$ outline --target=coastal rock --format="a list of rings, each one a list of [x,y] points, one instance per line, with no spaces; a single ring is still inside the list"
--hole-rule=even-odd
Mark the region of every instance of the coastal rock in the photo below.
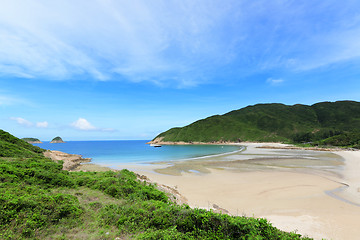
[[[177,190],[177,186],[172,187],[162,184],[155,183],[155,182],[148,178],[147,176],[143,175],[136,174],[138,180],[145,182],[149,184],[156,184],[156,188],[161,191],[165,192],[168,196],[170,201],[171,201],[180,205],[189,203],[188,202],[188,201],[185,196],[184,196]]]
[[[59,161],[63,161],[63,170],[73,170],[77,167],[82,163],[89,162],[91,161],[91,158],[84,158],[80,155],[76,154],[70,154],[59,151],[56,151],[48,150],[43,153],[45,157],[52,159],[52,160],[57,162]]]
[[[62,138],[58,136],[54,138],[50,143],[65,143],[62,139]]]

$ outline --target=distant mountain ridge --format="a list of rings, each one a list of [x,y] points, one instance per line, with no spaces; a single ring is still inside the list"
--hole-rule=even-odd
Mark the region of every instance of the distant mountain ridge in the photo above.
[[[153,143],[170,142],[203,142],[207,143],[218,142],[232,142],[253,141],[270,142],[268,141],[287,142],[309,142],[320,141],[340,135],[360,132],[360,102],[350,101],[338,101],[336,102],[322,102],[311,105],[312,106],[299,104],[293,105],[286,105],[277,103],[263,104],[257,104],[229,112],[223,115],[216,115],[203,119],[197,121],[184,127],[173,128],[156,136],[152,141]]]

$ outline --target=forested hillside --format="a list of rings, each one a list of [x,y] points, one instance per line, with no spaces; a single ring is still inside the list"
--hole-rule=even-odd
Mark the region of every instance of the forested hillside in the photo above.
[[[310,106],[298,104],[291,106],[277,103],[269,104],[259,104],[250,106],[221,115],[212,116],[195,122],[187,126],[178,128],[173,128],[158,135],[154,140],[166,142],[220,142],[227,141],[231,142],[252,141],[275,141],[297,143],[311,142],[314,144],[324,144],[337,143],[327,138],[336,139],[336,136],[343,138],[353,137],[348,139],[352,146],[358,146],[360,138],[358,137],[360,130],[360,103],[352,101],[339,101],[337,102],[324,102],[315,104]]]

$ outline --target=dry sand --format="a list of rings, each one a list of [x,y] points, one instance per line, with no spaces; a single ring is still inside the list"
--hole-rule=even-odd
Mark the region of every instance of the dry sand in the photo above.
[[[131,165],[123,166],[140,174],[144,174],[154,181],[175,188],[186,197],[190,206],[208,209],[212,208],[214,204],[227,210],[231,215],[242,215],[267,218],[275,226],[286,231],[294,231],[318,239],[322,238],[339,240],[358,239],[360,235],[359,223],[360,219],[360,152],[342,151],[334,153],[298,150],[264,149],[255,148],[264,144],[247,143],[247,150],[239,153],[227,155],[220,157],[187,161],[168,162],[150,165]],[[280,144],[270,144],[275,147]]]

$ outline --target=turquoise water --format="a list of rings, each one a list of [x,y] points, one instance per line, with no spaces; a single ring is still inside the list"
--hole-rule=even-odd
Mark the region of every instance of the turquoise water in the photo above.
[[[135,140],[131,141],[69,141],[65,143],[51,144],[48,141],[41,144],[33,144],[45,149],[56,150],[73,154],[80,154],[84,157],[88,158],[92,158],[92,163],[104,165],[114,166],[118,164],[131,163],[147,163],[161,161],[166,161],[186,159],[202,157],[210,155],[216,155],[239,150],[240,146],[218,145],[165,145],[158,148],[152,147],[147,144],[148,140]]]

